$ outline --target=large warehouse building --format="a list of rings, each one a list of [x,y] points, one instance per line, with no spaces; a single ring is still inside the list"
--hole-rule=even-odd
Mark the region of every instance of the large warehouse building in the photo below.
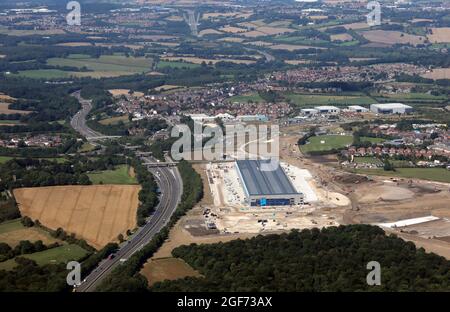
[[[261,168],[264,163],[268,164],[271,160],[236,160],[236,168],[243,187],[247,202],[251,207],[278,206],[298,205],[303,203],[304,195],[297,191],[279,164],[275,170],[269,171],[265,171]]]
[[[370,106],[370,110],[374,113],[381,114],[408,114],[413,112],[413,108],[410,106],[400,103],[389,103],[387,104],[373,104]]]

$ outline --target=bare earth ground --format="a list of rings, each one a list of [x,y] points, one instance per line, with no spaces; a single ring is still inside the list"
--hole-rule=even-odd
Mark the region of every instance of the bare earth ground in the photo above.
[[[73,233],[84,239],[95,248],[100,249],[108,243],[117,240],[117,236],[135,228],[136,224],[136,213],[138,205],[138,193],[141,186],[115,185],[98,185],[94,186],[65,186],[15,189],[14,194],[19,204],[19,208],[22,214],[40,222],[45,226],[55,230],[60,227],[69,233]]]
[[[394,233],[406,240],[414,242],[417,247],[422,247],[428,252],[432,252],[450,259],[450,208],[448,204],[450,200],[450,185],[416,180],[412,181],[399,179],[397,183],[385,177],[374,177],[370,180],[364,176],[350,174],[340,169],[334,155],[311,158],[304,157],[296,144],[299,138],[298,133],[305,130],[298,126],[283,129],[286,136],[280,137],[280,157],[282,161],[310,171],[317,185],[316,189],[317,195],[322,201],[328,197],[329,206],[325,204],[305,212],[303,219],[299,218],[298,226],[302,228],[319,227],[340,224],[358,224],[363,223],[376,224],[432,215],[443,219],[432,223],[422,224],[399,229],[384,229],[388,233]],[[281,233],[277,232],[223,234],[213,230],[206,230],[203,213],[205,209],[214,206],[214,199],[209,188],[205,171],[205,165],[195,165],[194,167],[200,174],[204,181],[205,198],[173,227],[170,233],[169,238],[153,256],[152,260],[170,257],[173,249],[182,245],[197,244],[208,244],[250,238],[260,234]],[[146,263],[146,270],[152,269],[152,264]],[[241,214],[241,218],[247,218],[248,213]],[[295,217],[296,211],[289,218]],[[173,278],[184,277],[180,275]],[[230,215],[235,216],[231,211]]]
[[[162,259],[151,260],[146,264],[140,273],[146,277],[149,282],[149,287],[156,283],[166,280],[174,280],[186,277],[199,277],[202,275],[200,273],[194,270],[194,269],[181,259],[175,258],[166,258]]]

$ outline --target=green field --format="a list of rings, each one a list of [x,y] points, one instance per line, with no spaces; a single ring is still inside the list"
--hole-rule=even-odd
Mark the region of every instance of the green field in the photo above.
[[[129,123],[129,119],[128,115],[124,115],[124,116],[113,117],[105,119],[99,121],[100,124],[107,125],[114,125],[120,123],[118,122]]]
[[[31,254],[21,255],[21,257],[27,258],[35,261],[39,265],[53,264],[62,263],[67,263],[71,261],[77,261],[82,259],[87,256],[89,252],[79,246],[74,244],[70,244],[54,248],[44,251]],[[0,263],[0,270],[9,270],[13,269],[17,265],[13,258],[9,260]]]
[[[113,77],[144,73],[150,71],[152,67],[153,60],[145,57],[127,57],[124,55],[103,55],[98,58],[93,58],[89,56],[80,54],[69,55],[67,58],[51,58],[47,60],[47,64],[52,66],[71,67],[75,67],[81,69],[86,69],[89,71],[65,71],[57,69],[28,70],[19,72],[18,76],[37,79],[55,79],[75,77],[90,77],[94,78]]]
[[[189,69],[196,68],[200,67],[202,65],[197,64],[184,62],[172,61],[159,61],[157,64],[156,68],[159,69],[171,68],[176,69],[180,69],[185,68]]]
[[[37,158],[40,160],[55,161],[58,163],[63,163],[67,162],[67,159],[63,157],[55,157],[53,158]],[[13,159],[23,159],[23,157],[18,157],[4,156],[0,156],[0,164],[1,164]]]
[[[448,98],[444,95],[436,96],[431,94],[425,93],[406,93],[404,94],[388,94],[390,95],[383,94],[383,97],[386,97],[394,99],[404,99],[413,100],[411,99],[418,100],[445,100]]]
[[[20,219],[14,219],[16,220],[6,221],[0,224],[0,234],[1,234],[17,230],[24,228],[24,227],[22,224]]]
[[[353,136],[329,135],[323,136],[317,136],[309,138],[309,143],[300,147],[301,151],[305,153],[324,151],[329,151],[333,149],[343,148],[347,146],[352,144],[353,140]]]
[[[370,164],[379,165],[383,165],[383,163],[380,159],[373,157],[354,157],[354,161],[355,163],[364,164]]]
[[[34,79],[54,79],[69,78],[72,76],[72,72],[70,72],[54,69],[42,69],[38,70],[30,70],[20,71],[15,75],[22,77]]]
[[[0,120],[0,125],[15,125],[20,123],[20,121],[18,120]]]
[[[6,163],[8,161],[13,159],[13,157],[5,156],[0,156],[0,164]]]
[[[89,143],[84,143],[78,151],[78,152],[83,153],[90,152],[96,149],[96,146]]]
[[[371,142],[373,144],[381,143],[386,141],[386,140],[382,138],[366,137],[360,137],[360,141],[363,142]]]
[[[396,172],[390,171],[385,171],[382,169],[358,169],[354,172],[361,174],[370,175],[376,175],[393,177],[397,177],[411,179],[418,179],[449,183],[450,183],[450,170],[443,168],[396,168]]]
[[[111,170],[103,171],[95,173],[88,174],[89,178],[93,184],[108,184],[127,185],[131,185],[138,184],[136,179],[129,174],[127,165],[120,165],[115,170]]]
[[[229,102],[232,103],[236,102],[243,103],[253,102],[256,103],[264,103],[265,101],[258,93],[254,93],[252,94],[235,96],[228,99]]]
[[[321,95],[301,94],[289,93],[284,96],[289,99],[296,105],[299,107],[303,107],[315,105],[341,105],[339,106],[348,105],[368,105],[376,103],[376,101],[370,97],[363,95],[335,95]]]

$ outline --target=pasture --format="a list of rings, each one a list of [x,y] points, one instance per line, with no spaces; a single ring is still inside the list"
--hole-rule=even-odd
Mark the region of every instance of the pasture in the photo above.
[[[121,165],[114,169],[115,170],[110,170],[87,174],[94,185],[100,184],[123,185],[132,185],[137,184],[137,180],[131,175],[127,165]]]
[[[323,136],[316,136],[310,138],[307,144],[300,146],[301,151],[304,153],[317,152],[329,151],[335,149],[344,148],[352,144],[353,140],[353,136],[329,135],[325,135]]]
[[[376,103],[377,101],[365,95],[321,95],[301,94],[291,93],[286,95],[286,97],[299,107],[302,107],[314,105],[368,105]]]
[[[83,259],[90,253],[79,246],[74,244],[64,245],[59,247],[53,248],[40,252],[29,254],[19,256],[25,258],[35,261],[38,265],[42,265],[63,263],[67,263],[71,261],[77,261]],[[11,270],[17,265],[14,259],[11,259],[0,263],[0,270]]]

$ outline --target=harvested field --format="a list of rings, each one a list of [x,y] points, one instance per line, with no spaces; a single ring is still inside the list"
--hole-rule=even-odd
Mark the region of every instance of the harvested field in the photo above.
[[[433,33],[427,36],[430,42],[433,43],[450,43],[450,27],[442,27],[440,28],[432,28],[431,30],[432,32]]]
[[[438,80],[439,79],[450,79],[450,68],[436,68],[431,71],[426,73],[422,75],[422,77],[430,79]]]
[[[244,41],[246,39],[241,38],[231,37],[227,37],[219,39],[219,41],[231,42],[235,42],[240,43]]]
[[[8,108],[10,104],[11,103],[1,103],[0,101],[0,114],[27,114],[31,113],[30,111],[26,111],[10,109]]]
[[[253,64],[257,61],[251,60],[227,59],[226,58],[218,59],[210,59],[195,57],[163,57],[162,60],[173,62],[181,61],[196,64],[202,64],[204,61],[207,65],[208,64],[210,63],[215,64],[219,62],[229,62],[237,64]]]
[[[79,47],[92,46],[92,44],[88,42],[68,42],[66,43],[62,43],[56,44],[56,46],[73,47]]]
[[[282,44],[277,44],[275,45],[269,46],[268,48],[275,50],[283,50],[292,51],[308,49],[326,49],[324,48],[315,47],[311,46],[300,45]]]
[[[174,258],[165,258],[163,259],[159,259],[151,260],[145,264],[143,268],[140,273],[146,277],[150,286],[154,285],[155,283],[160,282],[167,280],[174,280],[183,278],[188,277],[199,277],[202,275],[195,270],[184,261],[182,259]]]
[[[353,40],[353,38],[350,34],[345,33],[341,34],[331,35],[330,37],[332,41],[349,41]]]
[[[266,46],[271,46],[274,44],[270,42],[260,41],[254,41],[252,42],[245,43],[247,44],[261,47]]]
[[[0,93],[0,101],[2,102],[6,102],[11,103],[15,101],[16,99],[10,96],[3,93]]]
[[[242,28],[236,27],[227,26],[227,27],[220,28],[219,30],[224,32],[236,34],[237,33],[243,33],[247,31],[247,29],[246,28]]]
[[[372,42],[392,45],[395,44],[407,44],[416,45],[424,43],[426,38],[396,31],[372,30],[370,31],[366,31],[361,33],[366,39]]]
[[[21,242],[19,241],[28,240],[31,242],[35,242],[41,240],[44,244],[48,245],[57,242],[62,243],[61,241],[52,237],[46,232],[44,230],[37,227],[33,227],[29,228],[25,227],[21,224],[20,219],[10,221],[0,224],[0,242],[6,243],[13,248]]]
[[[214,29],[206,29],[199,32],[200,37],[201,36],[210,35],[219,35],[223,33]]]
[[[95,248],[100,249],[108,243],[116,240],[119,234],[124,234],[129,229],[136,228],[136,213],[139,201],[137,196],[141,186],[120,185],[99,185],[97,186],[64,186],[14,189],[14,194],[17,200],[22,215],[28,216],[34,220],[38,220],[45,226],[52,229],[62,228],[69,233],[73,233],[84,239]]]

